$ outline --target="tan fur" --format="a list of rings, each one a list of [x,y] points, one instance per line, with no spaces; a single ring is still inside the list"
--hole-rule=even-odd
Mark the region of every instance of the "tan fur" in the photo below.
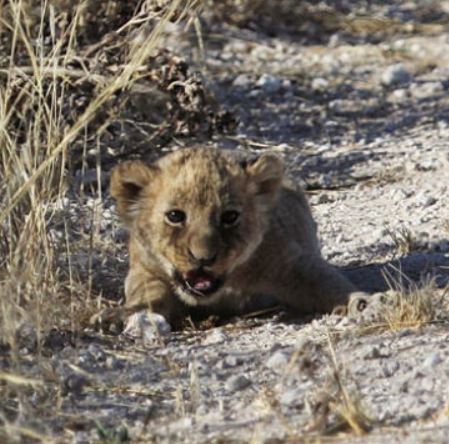
[[[255,308],[270,295],[299,313],[328,312],[338,305],[346,304],[355,287],[321,258],[317,240],[316,226],[303,193],[289,188],[283,181],[283,167],[279,158],[271,154],[264,154],[255,161],[247,164],[238,161],[233,153],[212,149],[183,149],[166,156],[150,167],[139,161],[124,162],[114,170],[111,181],[111,194],[116,199],[119,215],[130,232],[130,267],[125,286],[127,307],[145,305],[149,310],[162,314],[174,327],[186,316],[196,312],[223,314],[239,313],[250,307]],[[199,268],[212,274],[221,280],[222,286],[208,296],[193,294],[179,282],[179,277]],[[186,222],[176,227],[167,221],[166,214],[173,209],[182,210],[186,215]],[[221,220],[223,212],[228,210],[241,212],[239,221],[234,227],[224,226]],[[206,258],[210,263],[201,267],[198,258]]]

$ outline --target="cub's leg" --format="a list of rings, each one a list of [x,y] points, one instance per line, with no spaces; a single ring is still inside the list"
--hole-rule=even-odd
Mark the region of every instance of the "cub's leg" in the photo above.
[[[358,292],[352,283],[348,280],[322,258],[319,256],[312,256],[302,255],[288,262],[275,276],[271,276],[271,284],[274,285],[273,292],[278,298],[282,302],[292,307],[300,313],[329,313],[335,308],[339,306],[346,306],[351,296]]]
[[[169,284],[137,267],[131,270],[126,278],[125,285],[126,304],[121,307],[104,309],[90,318],[90,324],[109,332],[120,332],[124,329],[128,334],[145,338],[153,338],[159,334],[169,332],[172,327],[176,329],[180,327],[182,320],[187,316],[187,307],[171,292]]]
[[[169,324],[175,328],[179,327],[180,323],[188,314],[187,306],[181,302],[171,289],[170,283],[152,274],[137,267],[130,270],[125,282],[126,307],[144,307],[148,313],[156,313],[162,316]]]

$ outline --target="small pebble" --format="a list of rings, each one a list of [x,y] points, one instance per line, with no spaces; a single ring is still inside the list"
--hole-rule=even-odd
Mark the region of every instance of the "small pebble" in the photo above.
[[[433,368],[439,365],[443,360],[440,353],[438,352],[434,352],[436,353],[433,353],[426,358],[423,363],[424,366],[427,367]]]
[[[289,361],[289,357],[285,351],[279,350],[274,353],[267,361],[265,365],[269,368],[276,372],[281,372],[285,370],[285,366],[287,365]]]
[[[431,196],[427,195],[423,193],[421,193],[417,195],[416,200],[416,204],[418,204],[420,206],[425,208],[434,205],[437,201],[437,199]]]
[[[230,391],[239,391],[244,389],[250,386],[251,382],[246,376],[242,375],[235,375],[237,376],[232,376],[227,380],[226,384],[226,388]]]
[[[409,89],[399,88],[395,90],[388,96],[388,101],[395,103],[401,103],[405,101],[409,98],[410,94]]]
[[[234,80],[232,83],[234,87],[246,88],[250,86],[251,84],[251,80],[249,76],[245,74],[239,74]]]
[[[63,394],[71,393],[76,395],[80,395],[88,381],[84,376],[76,373],[71,373],[64,379],[63,384]]]
[[[217,328],[214,329],[208,332],[207,336],[204,338],[203,343],[205,345],[217,344],[219,343],[226,342],[229,338],[221,329]]]
[[[317,77],[312,80],[311,85],[312,89],[316,91],[319,91],[327,89],[329,86],[329,81],[326,79],[321,77]]]
[[[304,397],[304,391],[299,389],[300,388],[291,388],[286,390],[285,390],[280,397],[279,401],[282,405],[290,407],[303,407],[304,405],[303,399]]]
[[[396,361],[392,361],[394,362],[389,362],[385,363],[382,367],[382,372],[385,378],[386,377],[387,378],[392,376],[399,370],[400,366],[398,362]]]
[[[25,354],[31,352],[35,351],[37,346],[37,333],[35,328],[27,323],[24,323],[18,327],[16,331],[16,339],[18,346]]]
[[[392,190],[391,195],[393,201],[398,202],[399,202],[410,197],[413,193],[409,191],[402,188],[396,188]]]
[[[241,364],[241,359],[240,359],[235,356],[228,356],[222,361],[223,363],[223,367],[226,368],[231,368]]]
[[[381,75],[381,83],[386,86],[402,84],[409,82],[411,79],[411,75],[407,69],[405,68],[403,64],[396,64],[388,67]]]
[[[129,238],[129,231],[121,227],[120,227],[115,230],[114,230],[112,234],[113,240],[119,242],[123,243],[127,241]]]
[[[105,361],[105,365],[107,369],[114,370],[120,369],[123,368],[123,361],[118,359],[111,355],[108,355]]]
[[[95,344],[90,344],[88,347],[88,351],[94,358],[96,360],[100,362],[102,362],[106,360],[106,355],[99,345]]]
[[[274,93],[279,91],[282,87],[282,80],[269,74],[264,74],[257,80],[256,85],[261,88],[264,92],[269,93]]]
[[[142,339],[146,342],[152,342],[157,339],[161,335],[165,335],[171,332],[171,327],[162,315],[156,313],[140,312],[134,314],[128,318],[123,334]]]

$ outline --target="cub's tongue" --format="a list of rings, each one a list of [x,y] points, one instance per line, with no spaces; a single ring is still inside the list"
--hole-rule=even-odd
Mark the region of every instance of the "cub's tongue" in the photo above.
[[[198,271],[191,271],[186,274],[185,279],[187,283],[191,288],[200,292],[206,292],[212,288],[215,282],[215,278],[211,275],[207,273]]]

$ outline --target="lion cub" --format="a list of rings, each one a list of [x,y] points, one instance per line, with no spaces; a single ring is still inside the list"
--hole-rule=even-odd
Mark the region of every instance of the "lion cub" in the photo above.
[[[321,258],[317,239],[316,226],[303,193],[290,188],[283,182],[283,166],[281,160],[273,154],[264,154],[252,162],[241,162],[232,153],[213,149],[182,149],[164,157],[151,166],[138,161],[128,161],[117,166],[113,172],[111,182],[111,193],[117,202],[118,213],[130,233],[130,268],[125,284],[126,306],[130,308],[136,306],[162,315],[173,326],[178,326],[185,317],[199,312],[230,315],[240,313],[250,306],[254,308],[270,295],[299,313],[328,312],[338,305],[346,304],[351,293],[355,291],[354,286]]]

